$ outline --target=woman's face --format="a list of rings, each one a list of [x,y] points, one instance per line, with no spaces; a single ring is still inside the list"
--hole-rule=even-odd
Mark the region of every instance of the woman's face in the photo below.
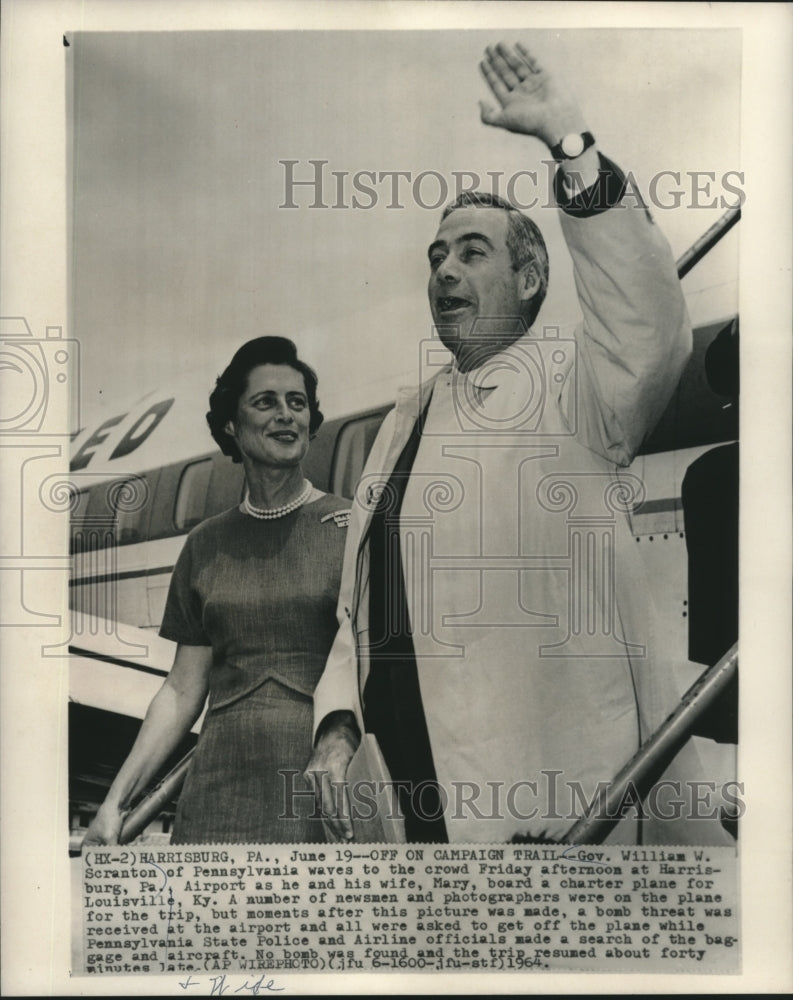
[[[308,450],[310,413],[303,375],[288,365],[263,364],[253,368],[249,374],[247,385],[238,402],[236,419],[226,425],[226,431],[235,438],[243,458],[269,467],[292,467],[299,464]]]

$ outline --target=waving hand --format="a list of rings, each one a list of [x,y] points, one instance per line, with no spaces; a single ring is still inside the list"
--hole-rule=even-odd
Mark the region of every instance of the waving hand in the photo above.
[[[514,46],[501,43],[488,47],[480,67],[499,106],[486,102],[480,102],[482,122],[516,132],[536,136],[551,146],[567,133],[584,131],[585,125],[578,104],[570,91],[547,70],[519,42]]]

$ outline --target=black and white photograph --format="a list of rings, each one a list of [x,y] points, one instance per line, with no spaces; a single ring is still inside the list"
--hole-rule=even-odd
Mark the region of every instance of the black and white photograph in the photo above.
[[[426,3],[352,4],[63,4],[3,4],[15,46],[5,45],[7,191],[3,197],[2,392],[4,751],[4,896],[27,900],[27,916],[4,903],[4,982],[19,995],[486,992],[767,991],[789,987],[790,765],[790,151],[790,9],[763,4],[752,27],[746,6]],[[46,972],[8,957],[47,925]],[[757,82],[778,79],[777,104]]]

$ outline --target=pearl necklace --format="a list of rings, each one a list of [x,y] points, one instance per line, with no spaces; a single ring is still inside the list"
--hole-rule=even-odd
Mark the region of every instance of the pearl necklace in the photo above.
[[[309,480],[304,479],[304,488],[298,497],[286,504],[273,508],[263,509],[255,507],[250,501],[250,496],[247,488],[242,504],[244,512],[256,518],[265,520],[281,518],[297,509],[306,503],[313,490],[313,486]]]

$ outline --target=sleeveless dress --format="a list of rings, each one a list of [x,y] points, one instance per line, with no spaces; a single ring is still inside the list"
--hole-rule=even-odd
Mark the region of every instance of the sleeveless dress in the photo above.
[[[285,843],[322,842],[325,838],[303,770],[312,750],[313,690],[322,672],[337,629],[336,609],[350,501],[331,495],[324,495],[280,519],[259,520],[235,507],[200,524],[189,535],[174,569],[160,635],[177,643],[212,647],[208,708],[179,803],[171,843]]]

